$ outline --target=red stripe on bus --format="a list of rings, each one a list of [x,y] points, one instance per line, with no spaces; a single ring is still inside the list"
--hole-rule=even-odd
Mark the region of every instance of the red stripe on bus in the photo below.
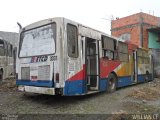
[[[85,78],[85,73],[86,75],[85,70],[85,63],[83,66],[83,69],[79,72],[67,80],[69,81],[80,80],[84,80]]]
[[[110,72],[111,73],[113,70],[114,72],[114,68],[115,69],[122,63],[120,61],[106,60],[108,59],[101,58],[100,61],[100,77],[103,78],[107,78]]]
[[[100,77],[103,78],[107,78],[109,74],[110,73],[122,63],[119,61],[108,60],[101,58],[100,61]],[[83,69],[76,74],[70,78],[69,77],[68,81],[81,80],[85,80],[86,74],[85,76],[86,72],[85,73],[86,69],[84,64],[83,66]]]

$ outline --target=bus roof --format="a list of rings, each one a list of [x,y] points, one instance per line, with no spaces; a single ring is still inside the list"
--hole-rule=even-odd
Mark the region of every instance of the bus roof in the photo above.
[[[106,33],[100,31],[87,26],[79,23],[63,17],[53,17],[55,18],[50,18],[38,21],[28,25],[23,28],[22,31],[24,30],[28,30],[36,27],[39,26],[46,24],[52,23],[54,21],[67,21],[78,24],[79,26],[87,28],[93,31],[95,31],[101,33],[103,35],[117,39],[115,38],[117,37],[114,37]]]
[[[27,30],[32,29],[36,27],[51,23],[55,21],[69,21],[69,22],[77,24],[78,26],[84,29],[86,28],[87,29],[93,32],[94,34],[95,32],[100,35],[99,37],[102,35],[109,37],[118,41],[123,41],[121,39],[110,35],[106,33],[95,29],[82,24],[71,20],[63,17],[53,17],[55,18],[50,18],[38,21],[30,24],[21,29],[20,33],[21,32]]]

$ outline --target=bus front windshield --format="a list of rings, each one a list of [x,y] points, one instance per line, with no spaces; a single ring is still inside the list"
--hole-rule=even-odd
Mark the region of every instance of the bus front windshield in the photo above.
[[[25,57],[34,56],[50,54],[54,54],[56,50],[55,51],[56,45],[55,47],[56,35],[56,24],[54,23],[51,24],[35,28],[21,33],[20,42],[20,48],[19,57]]]

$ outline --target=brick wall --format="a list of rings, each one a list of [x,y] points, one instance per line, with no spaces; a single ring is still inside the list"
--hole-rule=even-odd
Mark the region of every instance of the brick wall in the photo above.
[[[121,18],[116,20],[112,20],[111,26],[112,28],[110,29],[113,29],[123,27],[128,25],[135,24],[139,23],[138,14],[134,14],[134,15]]]
[[[139,34],[140,28],[141,27],[137,26],[132,28],[127,28],[119,30],[112,32],[112,35],[118,37],[126,33],[130,33],[130,42],[136,45],[139,45],[140,43],[140,36],[136,34]]]
[[[114,19],[111,23],[111,34],[114,36],[119,37],[124,34],[126,33],[130,33],[130,42],[135,44],[139,46],[144,46],[142,47],[148,48],[148,33],[147,28],[160,25],[160,18],[149,14],[144,13],[140,12],[142,13],[137,13],[130,16],[129,16],[115,20]],[[140,41],[143,40],[142,42]]]
[[[148,33],[147,28],[148,30],[149,26],[143,26],[143,47],[148,48]]]
[[[143,13],[139,13],[139,17],[140,16],[142,15],[143,19],[143,22],[149,24],[149,25],[158,26],[159,18],[155,16],[149,14]]]

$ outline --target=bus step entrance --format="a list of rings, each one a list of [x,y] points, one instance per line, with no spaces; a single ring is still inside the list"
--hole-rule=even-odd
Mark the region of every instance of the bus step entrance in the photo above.
[[[94,91],[98,89],[96,89],[97,87],[98,77],[100,76],[96,75],[87,75],[87,90],[90,91]]]

